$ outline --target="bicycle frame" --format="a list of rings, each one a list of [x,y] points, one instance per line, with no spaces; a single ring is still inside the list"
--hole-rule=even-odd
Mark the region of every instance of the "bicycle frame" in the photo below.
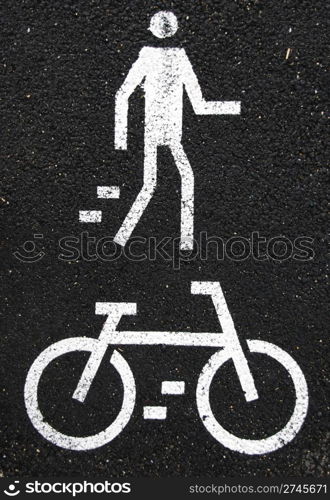
[[[108,315],[99,337],[99,347],[95,350],[91,354],[73,396],[78,401],[83,402],[109,345],[160,345],[194,347],[210,347],[223,348],[230,351],[230,356],[233,361],[246,401],[252,401],[259,398],[250,369],[241,345],[223,293],[219,282],[202,282],[192,281],[191,286],[191,294],[210,295],[212,300],[222,329],[222,333],[208,333],[141,331],[116,331],[122,315],[136,315],[136,303],[97,302],[95,312],[99,315]]]

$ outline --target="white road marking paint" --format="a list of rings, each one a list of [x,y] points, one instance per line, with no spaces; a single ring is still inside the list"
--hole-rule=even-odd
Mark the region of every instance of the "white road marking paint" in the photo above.
[[[127,136],[128,102],[130,96],[139,85],[144,81],[143,85],[145,93],[145,114],[144,184],[115,238],[115,242],[124,246],[138,223],[154,192],[157,184],[157,146],[169,146],[181,177],[181,232],[180,247],[184,250],[191,250],[193,246],[194,222],[194,175],[181,143],[182,131],[183,97],[183,87],[185,87],[196,114],[202,115],[217,114],[232,114],[236,115],[240,113],[240,101],[206,101],[202,95],[198,80],[184,49],[179,48],[143,47],[136,62],[132,66],[124,82],[116,94],[115,111],[115,149],[127,149]],[[166,11],[160,11],[151,18],[150,29],[155,36],[162,38],[172,36],[177,30],[177,20],[173,13]]]
[[[110,344],[160,345],[203,346],[225,347],[213,354],[201,372],[198,382],[196,396],[198,412],[206,428],[216,440],[232,450],[252,455],[272,452],[290,442],[300,429],[306,417],[308,406],[308,391],[305,378],[297,363],[284,351],[275,345],[257,340],[247,340],[250,352],[264,354],[276,360],[287,370],[294,384],[296,399],[293,413],[285,427],[272,436],[258,440],[242,439],[225,430],[215,418],[212,411],[210,401],[210,389],[214,376],[225,362],[232,359],[247,401],[257,399],[258,395],[252,374],[241,346],[220,285],[216,282],[191,282],[191,293],[211,295],[223,331],[222,334],[178,332],[117,332],[116,329],[122,316],[126,314],[136,314],[136,303],[96,302],[95,313],[107,316],[98,339],[79,337],[59,341],[45,349],[36,359],[29,370],[26,381],[24,395],[27,412],[34,427],[49,441],[61,447],[76,450],[87,450],[96,448],[109,442],[120,433],[127,424],[134,409],[136,393],[134,377],[127,363],[118,351],[114,351],[110,361],[121,377],[124,390],[123,404],[116,420],[103,431],[92,436],[80,437],[68,436],[56,430],[45,421],[38,404],[38,385],[43,372],[52,361],[64,354],[77,351],[88,351],[90,355],[73,395],[74,399],[84,402],[102,360]],[[167,408],[163,406],[144,406],[144,419],[166,419]],[[180,381],[163,381],[162,386],[162,394],[184,394],[184,383]]]
[[[121,227],[113,240],[118,244],[125,246],[125,245],[148,204],[153,194],[156,187],[157,164],[156,155],[157,145],[145,137],[144,154],[144,184],[125,219]]]
[[[210,295],[217,313],[218,319],[221,326],[227,347],[231,349],[231,354],[246,400],[251,401],[258,399],[258,393],[255,386],[253,377],[249,368],[248,363],[244,354],[229,310],[221,287],[219,282],[198,282],[196,281],[191,283],[191,294],[197,294]]]
[[[134,315],[136,312],[136,304],[132,303],[105,303],[97,302],[95,306],[95,314],[106,315],[108,316],[103,327],[98,340],[99,342],[96,349],[93,350],[83,372],[73,395],[73,398],[83,403],[99,368],[101,362],[105,354],[109,344],[109,331],[115,330],[120,319],[124,314],[129,315]]]
[[[59,356],[71,352],[82,351],[93,352],[98,349],[99,340],[85,337],[74,337],[59,341],[45,349],[36,359],[32,365],[28,373],[25,385],[24,396],[27,412],[32,423],[38,432],[47,440],[60,447],[72,450],[81,451],[94,449],[104,445],[116,437],[124,428],[130,419],[135,405],[136,391],[134,378],[129,366],[119,352],[114,351],[110,361],[121,377],[124,391],[122,406],[116,419],[103,431],[91,436],[80,437],[68,436],[58,431],[45,421],[38,404],[38,385],[43,372],[48,365]]]
[[[144,406],[143,411],[143,418],[146,419],[162,420],[166,419],[167,415],[167,407],[161,406]]]
[[[283,429],[268,438],[258,440],[254,440],[239,438],[224,429],[216,419],[212,411],[210,401],[210,387],[214,376],[225,362],[232,358],[232,354],[228,348],[215,353],[204,367],[198,381],[196,396],[199,414],[206,428],[215,439],[231,450],[246,454],[255,455],[263,454],[272,452],[282,447],[291,441],[296,435],[300,429],[306,417],[308,406],[308,391],[305,378],[300,368],[290,355],[278,347],[270,343],[257,340],[247,340],[248,346],[251,352],[264,354],[274,359],[282,365],[290,375],[294,385],[296,396],[295,408],[291,417]]]
[[[202,333],[187,332],[143,331],[109,331],[108,338],[108,342],[114,345],[161,345],[176,346],[199,347],[223,347],[227,344],[223,334],[215,333],[217,334],[204,332]]]
[[[80,212],[79,210],[79,222],[88,223],[100,223],[102,220],[102,211],[98,211],[94,210],[85,211],[81,210]]]
[[[178,28],[178,22],[176,16],[172,12],[168,11],[160,11],[151,18],[149,30],[153,33],[152,34],[158,38],[165,38],[173,36],[176,32]]]
[[[185,390],[185,382],[183,381],[163,381],[162,384],[161,389],[161,393],[164,395],[180,395],[184,394]]]
[[[120,195],[120,190],[119,186],[97,186],[97,196],[98,198],[107,199],[119,199]]]

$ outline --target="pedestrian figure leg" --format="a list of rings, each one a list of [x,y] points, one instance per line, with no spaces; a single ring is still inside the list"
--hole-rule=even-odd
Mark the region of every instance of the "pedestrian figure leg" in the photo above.
[[[193,250],[194,221],[194,177],[193,172],[187,157],[180,142],[174,142],[170,144],[170,148],[181,177],[181,233],[180,248],[183,250]]]
[[[144,149],[144,183],[142,188],[133,204],[122,225],[116,235],[114,241],[122,246],[125,246],[135,227],[139,221],[153,194],[156,186],[157,172],[157,144],[151,141],[146,141]]]

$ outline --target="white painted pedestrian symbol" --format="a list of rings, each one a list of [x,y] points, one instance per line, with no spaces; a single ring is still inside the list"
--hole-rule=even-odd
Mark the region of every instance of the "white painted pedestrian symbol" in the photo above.
[[[136,389],[134,376],[124,357],[115,349],[111,355],[110,362],[120,375],[123,387],[123,396],[122,405],[117,417],[105,430],[90,436],[80,437],[64,434],[48,424],[38,404],[38,389],[40,380],[47,366],[58,357],[71,352],[87,351],[90,355],[72,397],[83,404],[88,393],[92,389],[93,381],[110,345],[133,345],[199,347],[214,347],[216,351],[204,366],[197,382],[196,399],[199,415],[205,427],[214,438],[227,448],[242,453],[254,455],[272,452],[284,446],[294,438],[300,429],[305,419],[308,407],[308,390],[304,375],[298,365],[289,354],[273,344],[259,340],[248,340],[247,344],[250,352],[266,355],[276,361],[286,370],[292,381],[295,392],[295,403],[293,411],[287,423],[273,435],[262,439],[243,439],[226,430],[213,414],[210,402],[210,390],[214,376],[228,360],[232,360],[247,403],[259,398],[258,391],[246,357],[242,348],[220,284],[216,282],[201,282],[193,281],[191,285],[191,293],[209,295],[212,299],[223,333],[205,333],[146,331],[116,331],[122,315],[136,315],[136,303],[118,302],[96,302],[96,314],[108,316],[98,338],[78,337],[61,340],[49,346],[34,361],[27,375],[24,394],[27,412],[33,425],[42,436],[57,446],[73,450],[90,450],[104,445],[118,436],[128,423],[134,410],[136,398]],[[161,394],[178,397],[185,393],[185,381],[167,381],[162,382]],[[144,406],[143,417],[147,420],[166,420],[168,407],[164,406]]]
[[[183,98],[183,88],[185,88],[191,101],[195,113],[199,115],[208,114],[240,114],[240,101],[205,101],[196,76],[184,49],[178,48],[166,48],[144,47],[140,52],[139,56],[132,66],[124,82],[117,93],[115,107],[115,149],[127,150],[127,136],[128,102],[130,96],[143,81],[145,96],[144,176],[143,186],[115,237],[117,243],[124,246],[129,238],[147,206],[153,194],[157,184],[157,146],[168,146],[173,156],[181,177],[181,230],[180,249],[192,250],[193,242],[194,220],[194,175],[190,164],[181,144],[182,130]],[[149,30],[158,38],[170,37],[176,33],[178,26],[177,17],[171,12],[161,11],[152,17]]]

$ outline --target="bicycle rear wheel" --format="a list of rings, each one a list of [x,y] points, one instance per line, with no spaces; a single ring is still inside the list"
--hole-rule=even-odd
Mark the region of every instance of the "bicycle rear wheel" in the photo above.
[[[115,349],[111,357],[110,362],[120,375],[122,381],[124,392],[122,406],[115,420],[104,430],[94,435],[83,437],[70,436],[62,433],[54,428],[45,421],[39,407],[38,398],[38,388],[41,376],[46,367],[55,359],[62,355],[72,352],[79,351],[84,351],[91,352],[98,347],[98,339],[83,337],[76,337],[62,340],[53,344],[44,350],[36,359],[33,363],[27,375],[24,391],[25,406],[29,417],[34,427],[43,437],[57,446],[68,449],[79,451],[90,450],[100,447],[114,439],[124,428],[130,420],[135,404],[136,394],[135,381],[131,370],[128,364],[121,354]]]

